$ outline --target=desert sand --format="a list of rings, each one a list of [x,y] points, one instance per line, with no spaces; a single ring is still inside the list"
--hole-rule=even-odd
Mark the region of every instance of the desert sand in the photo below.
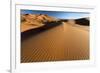
[[[33,62],[46,61],[50,61],[65,60],[80,60],[89,59],[89,31],[82,29],[82,27],[75,27],[68,24],[63,24],[61,25],[60,25],[56,27],[41,33],[35,36],[28,38],[23,41],[22,41],[21,45],[22,43],[21,52],[22,62]]]
[[[89,47],[90,49],[89,44],[89,26],[83,26],[76,24],[75,23],[70,21],[71,22],[64,22],[59,25],[56,26],[46,30],[42,32],[37,34],[34,36],[32,32],[31,33],[30,32],[31,36],[26,38],[22,40],[21,41],[21,61],[22,63],[37,62],[54,61],[60,61],[77,60],[88,60],[89,58]],[[44,26],[45,24],[44,25],[40,27],[36,26],[33,28],[33,26],[32,25],[26,26],[22,25],[21,28],[22,26],[21,30],[22,29],[21,33],[23,33],[23,31],[32,31],[29,29],[33,29],[34,31],[34,28],[40,28]],[[23,30],[24,29],[26,30]]]
[[[47,16],[49,15],[36,14],[25,14],[21,15],[21,24],[20,28],[21,32],[24,32],[28,30],[40,27],[46,24],[43,23],[46,22],[56,21],[57,19],[53,17]]]

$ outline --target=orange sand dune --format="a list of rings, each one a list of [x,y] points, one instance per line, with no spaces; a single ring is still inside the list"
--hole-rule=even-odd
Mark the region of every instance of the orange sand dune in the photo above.
[[[38,28],[44,25],[45,24],[41,24],[40,26],[28,24],[26,23],[22,23],[20,27],[21,32],[25,32],[25,31],[33,29]]]
[[[34,62],[55,61],[59,61],[76,60],[85,60],[89,59],[89,31],[85,30],[88,29],[89,29],[87,25],[87,29],[86,27],[75,26],[74,24],[72,25],[68,23],[64,23],[62,24],[51,29],[50,29],[38,34],[39,35],[34,36],[30,35],[32,36],[22,41],[21,42],[21,62],[23,63]],[[23,27],[27,27],[29,26],[25,26]]]
[[[47,16],[49,15],[39,14],[24,14],[22,15],[21,16],[21,24],[20,29],[21,27],[21,32],[24,32],[28,30],[40,27],[46,24],[43,23],[45,22],[50,22],[58,20],[57,19],[53,17]]]

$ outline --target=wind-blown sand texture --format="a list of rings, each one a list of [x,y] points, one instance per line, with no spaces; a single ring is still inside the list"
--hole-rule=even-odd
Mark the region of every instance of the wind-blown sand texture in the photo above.
[[[24,31],[21,31],[21,63],[37,62],[54,61],[59,61],[76,60],[88,60],[89,58],[89,26],[82,26],[74,23],[66,22],[60,22],[54,21],[56,22],[50,23],[50,22],[43,25],[43,26],[34,28],[33,30],[33,28],[24,32]],[[25,26],[23,25],[21,25],[21,27]],[[28,26],[25,27],[28,28]],[[23,29],[23,28],[20,29],[24,30]],[[31,28],[30,25],[29,27]]]

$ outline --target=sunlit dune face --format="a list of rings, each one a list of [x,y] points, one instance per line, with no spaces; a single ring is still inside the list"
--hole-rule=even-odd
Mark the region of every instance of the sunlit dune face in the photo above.
[[[22,15],[21,16],[21,62],[23,63],[36,62],[53,61],[60,61],[77,60],[89,60],[89,47],[89,25],[85,25],[83,24],[88,24],[89,20],[89,18],[77,19],[60,19],[44,14],[24,14]],[[29,37],[26,37],[27,36]]]
[[[21,18],[22,20],[31,21],[36,21],[40,22],[49,21],[47,22],[52,21],[57,20],[55,18],[45,15],[33,14],[28,14],[26,15],[22,15]]]
[[[51,17],[47,15],[41,14],[24,14],[22,15],[21,16],[21,30],[22,32],[28,30],[28,29],[37,28],[45,25],[45,22],[51,22],[57,20],[53,17]]]
[[[84,30],[84,27],[77,26],[73,26],[77,24],[74,24],[72,25],[66,22],[61,23],[59,26],[57,26],[42,32],[35,36],[34,35],[29,38],[26,38],[28,39],[22,41],[22,58],[21,62],[24,63],[31,62],[35,62],[52,61],[59,61],[76,60],[85,60],[89,59],[89,31]],[[32,34],[34,34],[33,32]]]

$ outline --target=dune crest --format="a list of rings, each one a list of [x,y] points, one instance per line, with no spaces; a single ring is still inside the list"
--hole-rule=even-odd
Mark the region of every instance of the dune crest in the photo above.
[[[57,21],[57,19],[53,17],[49,16],[45,14],[22,14],[21,17],[21,32],[23,32],[29,29],[41,27],[41,26],[46,25],[43,23],[48,22]]]

